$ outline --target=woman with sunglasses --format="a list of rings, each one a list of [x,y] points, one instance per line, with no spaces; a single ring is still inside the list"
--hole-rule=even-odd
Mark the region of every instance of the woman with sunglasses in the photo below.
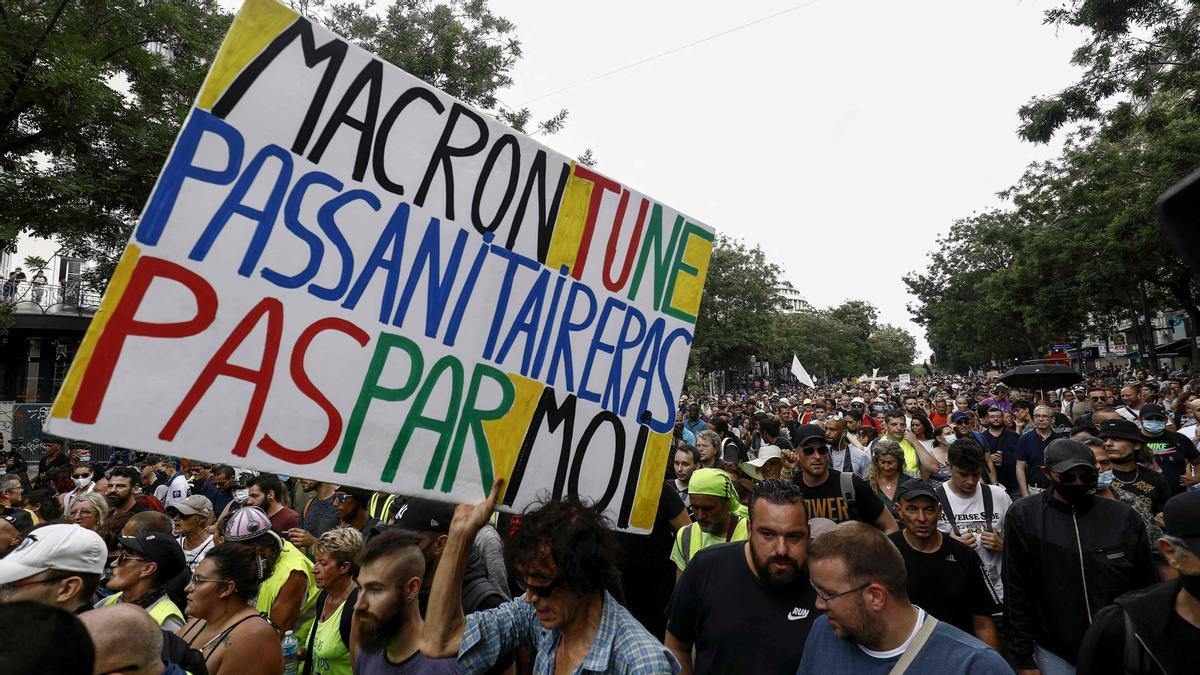
[[[876,442],[873,449],[871,465],[868,471],[868,481],[872,489],[899,524],[901,522],[897,513],[894,500],[898,487],[911,478],[901,470],[905,460],[904,452],[899,443],[892,440],[885,439]]]
[[[250,549],[234,544],[223,544],[212,548],[197,567],[187,588],[187,613],[191,619],[176,633],[193,649],[200,650],[210,675],[276,675],[282,671],[283,663],[278,634],[270,622],[249,603],[256,594],[258,586],[254,553]]]
[[[175,535],[184,552],[189,569],[194,573],[206,554],[214,545],[214,538],[208,527],[209,522],[214,514],[211,501],[203,495],[190,495],[189,497],[166,508],[164,513],[171,518]]]

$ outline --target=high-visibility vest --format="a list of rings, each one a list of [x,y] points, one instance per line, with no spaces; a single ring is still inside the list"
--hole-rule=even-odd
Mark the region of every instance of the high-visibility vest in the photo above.
[[[167,619],[174,617],[182,624],[186,623],[183,613],[170,599],[165,593],[161,598],[149,607],[147,611],[151,617],[155,620],[158,625],[162,626]],[[124,592],[118,592],[109,596],[100,602],[100,606],[109,606],[114,605],[120,602]]]
[[[686,565],[702,548],[703,533],[698,522],[681,528],[679,535],[682,537],[681,548]],[[733,515],[736,521],[733,529],[725,541],[727,542],[743,541],[748,538],[747,520],[737,515]]]
[[[396,498],[397,495],[378,492],[373,492],[369,500],[368,507],[368,512],[370,516],[386,523],[388,519],[387,517]]]

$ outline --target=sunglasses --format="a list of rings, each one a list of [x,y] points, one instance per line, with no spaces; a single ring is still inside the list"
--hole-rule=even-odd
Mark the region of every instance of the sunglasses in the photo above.
[[[127,561],[134,561],[149,562],[146,559],[130,555],[126,552],[122,551],[116,557],[114,561],[114,566],[118,567],[122,565]]]
[[[554,579],[545,585],[537,585],[527,582],[524,583],[526,590],[531,592],[540,598],[547,598],[551,596],[563,582],[563,577],[559,577]]]
[[[822,455],[826,455],[830,452],[828,446],[821,446],[817,447],[805,447],[801,449],[805,456],[811,456],[814,452]]]
[[[337,493],[339,494],[335,494],[333,501],[336,503],[342,503],[346,501],[350,496],[350,495],[342,493]]]

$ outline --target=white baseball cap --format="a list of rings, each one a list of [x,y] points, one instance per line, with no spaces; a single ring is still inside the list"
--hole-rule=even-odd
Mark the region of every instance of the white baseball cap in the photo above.
[[[864,399],[860,396],[858,397],[854,397],[851,401],[852,405],[854,403],[860,403],[864,404],[866,403]]]
[[[0,584],[16,582],[47,570],[95,574],[102,574],[106,563],[108,549],[99,534],[75,524],[55,524],[38,528],[28,533],[21,544],[0,561]]]

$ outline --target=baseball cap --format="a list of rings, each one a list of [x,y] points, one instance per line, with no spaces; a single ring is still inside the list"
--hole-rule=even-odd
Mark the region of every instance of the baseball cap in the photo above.
[[[820,426],[813,424],[807,424],[799,427],[793,435],[791,440],[794,447],[798,448],[806,441],[813,438],[820,438],[823,442],[826,441],[825,432]]]
[[[1164,408],[1157,404],[1148,403],[1148,404],[1143,405],[1140,411],[1140,418],[1143,419],[1154,417],[1160,418],[1165,420],[1167,416]]]
[[[938,498],[935,486],[930,481],[924,480],[909,480],[899,486],[896,495],[897,500],[903,499],[910,500],[920,497],[928,497],[932,499],[936,502]]]
[[[855,396],[851,401],[852,404],[857,403],[866,405],[865,404],[865,400],[860,396]]]
[[[1175,496],[1166,502],[1163,509],[1163,513],[1165,525],[1164,530],[1167,535],[1180,538],[1193,553],[1200,556],[1200,492],[1190,491]]]
[[[779,404],[782,405],[787,406],[791,406],[790,401],[788,398],[784,397],[779,399]]]
[[[1143,439],[1139,428],[1134,423],[1124,419],[1111,419],[1102,421],[1098,435],[1101,438],[1120,438],[1133,441],[1142,441]]]
[[[448,533],[454,509],[454,505],[420,498],[410,498],[399,509],[394,523],[396,527],[410,531]]]
[[[117,541],[121,547],[141,554],[159,566],[155,576],[159,579],[169,579],[182,572],[186,565],[186,561],[181,546],[174,537],[165,535],[161,533],[149,532],[141,535],[131,536],[120,536]]]
[[[0,584],[12,583],[50,569],[68,572],[92,574],[102,574],[106,563],[108,549],[99,534],[74,524],[55,524],[42,527],[28,533],[23,542],[0,561]]]
[[[970,417],[971,413],[964,411],[957,411],[951,414],[950,419],[952,423],[957,423],[961,421]]]
[[[1044,465],[1057,472],[1062,473],[1076,467],[1084,466],[1096,469],[1095,456],[1091,448],[1077,441],[1064,438],[1060,438],[1051,442],[1046,448],[1044,454]]]
[[[12,509],[0,516],[0,518],[10,523],[19,533],[24,534],[33,528],[32,516],[28,512],[22,509]]]
[[[202,495],[192,495],[165,508],[166,515],[171,516],[176,512],[185,516],[197,515],[198,514],[206,518],[213,516],[213,507],[211,501],[206,497]]]

